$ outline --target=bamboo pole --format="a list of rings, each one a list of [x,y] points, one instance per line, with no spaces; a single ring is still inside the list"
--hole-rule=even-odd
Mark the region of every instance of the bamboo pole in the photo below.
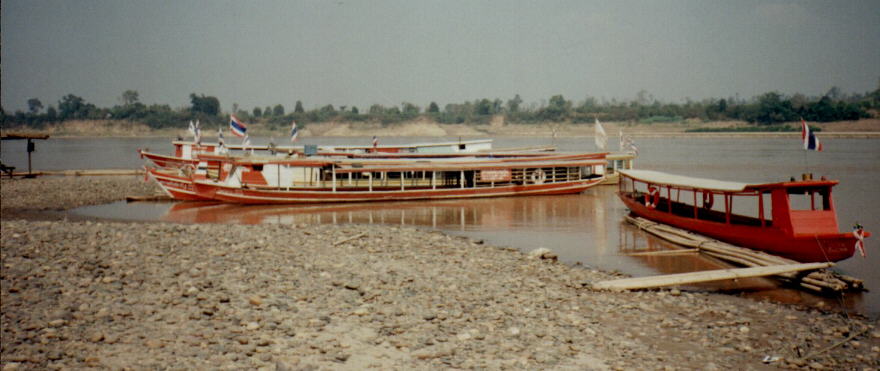
[[[805,263],[801,264],[792,264],[745,268],[725,269],[645,277],[640,277],[603,281],[593,284],[593,289],[601,289],[624,290],[650,288],[731,279],[768,276],[786,272],[821,269],[831,267],[834,263]]]

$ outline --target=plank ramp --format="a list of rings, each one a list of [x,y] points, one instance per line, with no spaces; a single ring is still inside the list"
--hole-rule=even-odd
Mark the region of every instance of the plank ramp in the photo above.
[[[668,241],[690,248],[697,249],[702,253],[721,260],[744,267],[789,266],[800,262],[763,252],[733,245],[698,234],[664,224],[658,223],[639,217],[635,217],[627,215],[625,220],[645,231]],[[854,291],[864,290],[864,285],[861,280],[824,269],[804,274],[796,271],[773,273],[774,278],[789,282],[803,289],[819,293]]]
[[[595,289],[622,290],[640,289],[706,282],[730,279],[767,276],[809,270],[814,270],[831,267],[834,263],[803,263],[801,264],[793,264],[743,268],[737,268],[694,272],[646,277],[638,277],[597,282],[591,286]]]

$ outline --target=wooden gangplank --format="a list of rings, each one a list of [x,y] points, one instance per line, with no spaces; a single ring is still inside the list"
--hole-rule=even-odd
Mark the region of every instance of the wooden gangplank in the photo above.
[[[691,232],[664,224],[658,223],[639,217],[626,216],[626,221],[653,235],[676,244],[698,250],[701,253],[726,262],[745,267],[787,266],[800,263],[796,261],[767,253],[733,245]],[[818,293],[853,291],[864,290],[864,285],[861,280],[837,273],[831,270],[822,269],[804,274],[799,274],[795,272],[785,272],[774,274],[774,278],[780,279],[794,284],[801,288]],[[683,250],[669,250],[673,252],[678,252]]]
[[[604,281],[599,282],[592,285],[593,289],[626,290],[652,288],[732,279],[769,276],[778,274],[821,269],[831,267],[834,263],[803,263],[801,264],[792,264],[756,267],[726,269],[694,272],[646,277],[638,277]]]

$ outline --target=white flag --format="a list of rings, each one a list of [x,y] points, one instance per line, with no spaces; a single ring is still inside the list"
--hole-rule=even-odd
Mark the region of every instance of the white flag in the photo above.
[[[607,143],[607,135],[604,129],[597,118],[595,120],[595,143],[598,148],[603,151],[606,149]]]

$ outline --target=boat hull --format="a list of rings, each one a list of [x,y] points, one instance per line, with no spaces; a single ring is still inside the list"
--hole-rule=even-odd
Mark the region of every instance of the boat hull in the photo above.
[[[147,169],[148,176],[155,181],[168,196],[176,200],[185,201],[206,201],[211,198],[206,198],[198,194],[195,189],[193,182],[189,177],[174,175],[162,172],[155,169]]]
[[[641,202],[630,197],[625,193],[618,193],[619,197],[630,210],[634,214],[653,221],[670,225],[697,233],[739,246],[745,247],[792,259],[801,262],[815,262],[838,261],[849,258],[854,254],[856,239],[852,234],[842,233],[791,235],[778,228],[729,224],[705,220],[684,217],[646,206]]]
[[[187,165],[195,166],[199,161],[195,159],[187,159],[179,157],[158,154],[142,151],[140,151],[141,157],[149,160],[159,168],[181,168]]]
[[[433,200],[463,198],[573,194],[583,191],[600,183],[604,178],[597,178],[574,181],[552,183],[490,187],[446,188],[421,188],[401,190],[379,190],[335,191],[331,189],[299,190],[275,190],[229,187],[201,181],[195,182],[195,189],[201,197],[225,202],[243,204],[293,204],[355,202],[421,200]]]

